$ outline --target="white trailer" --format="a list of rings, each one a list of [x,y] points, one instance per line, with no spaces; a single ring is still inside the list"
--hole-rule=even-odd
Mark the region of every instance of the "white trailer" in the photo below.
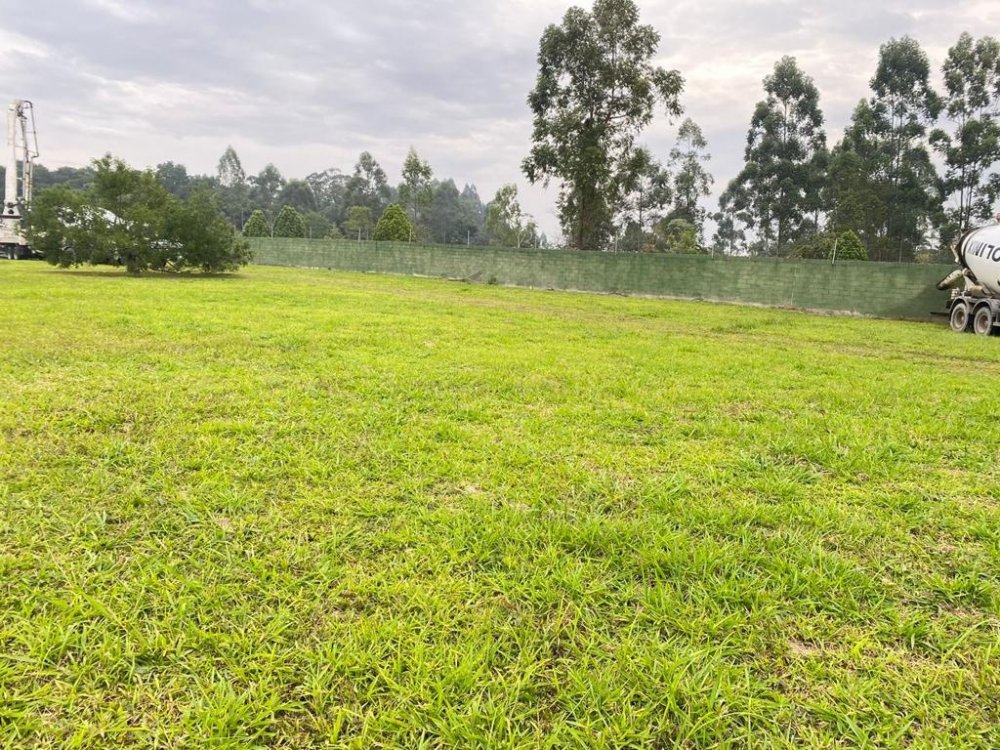
[[[13,259],[30,256],[30,250],[22,232],[21,221],[24,211],[29,204],[32,196],[34,160],[38,157],[37,138],[32,101],[18,99],[11,102],[7,112],[7,152],[3,202],[0,208],[0,256]]]
[[[972,331],[980,335],[994,335],[1000,328],[1000,224],[973,229],[965,233],[954,248],[955,260],[961,267],[940,282],[938,289],[953,289],[947,308],[952,329],[957,332]]]

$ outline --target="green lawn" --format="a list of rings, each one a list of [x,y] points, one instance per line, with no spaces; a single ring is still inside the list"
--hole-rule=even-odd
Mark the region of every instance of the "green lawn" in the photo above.
[[[0,747],[368,748],[830,748],[834,747],[993,748],[1000,746],[1000,340],[954,335],[943,325],[849,319],[743,307],[522,290],[430,280],[254,267],[232,278],[131,278],[111,273],[57,270],[26,262],[0,266]]]

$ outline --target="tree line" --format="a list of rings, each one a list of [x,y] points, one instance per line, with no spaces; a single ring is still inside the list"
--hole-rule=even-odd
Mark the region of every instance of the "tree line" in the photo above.
[[[532,183],[554,180],[560,184],[559,208],[563,231],[572,246],[582,249],[670,249],[681,252],[716,252],[773,256],[826,257],[834,252],[880,260],[907,261],[945,256],[962,230],[991,219],[1000,188],[1000,43],[988,36],[977,39],[963,32],[943,63],[944,92],[933,90],[929,58],[914,38],[893,39],[882,45],[868,95],[859,102],[840,142],[828,147],[818,88],[793,57],[782,57],[763,82],[764,95],[753,110],[747,135],[743,168],[722,192],[716,212],[701,207],[713,181],[705,166],[709,158],[701,131],[690,119],[681,124],[677,145],[665,160],[654,157],[637,141],[659,105],[671,116],[681,115],[682,74],[652,65],[660,37],[651,26],[641,24],[634,0],[596,0],[591,11],[571,7],[560,24],[547,27],[540,41],[538,78],[528,100],[534,116],[533,144],[522,170]],[[716,227],[710,245],[705,242],[705,222],[710,215]]]
[[[869,93],[858,103],[839,143],[828,145],[818,87],[793,57],[782,57],[763,81],[763,95],[750,117],[742,170],[724,187],[716,208],[705,205],[714,185],[705,133],[691,118],[681,120],[673,148],[657,155],[640,140],[658,108],[679,120],[684,79],[679,72],[652,65],[661,35],[640,21],[635,0],[596,0],[591,10],[575,7],[543,32],[539,45],[537,81],[527,100],[533,116],[532,145],[521,169],[530,183],[557,184],[562,244],[582,250],[733,254],[822,258],[831,256],[900,261],[944,258],[962,230],[991,219],[1000,189],[1000,42],[988,36],[977,39],[966,33],[949,50],[943,65],[944,92],[934,91],[929,58],[914,38],[891,39],[881,46]],[[375,156],[364,151],[348,173],[333,166],[300,179],[286,179],[272,163],[249,175],[233,147],[226,148],[213,175],[190,175],[183,164],[159,163],[152,173],[170,194],[183,201],[197,192],[207,192],[231,225],[247,236],[340,237],[522,247],[548,245],[532,217],[522,210],[515,183],[505,185],[485,204],[474,186],[440,178],[412,147],[400,168],[401,181],[393,186]],[[93,168],[48,170],[37,166],[37,188],[60,184],[82,188],[93,178]]]

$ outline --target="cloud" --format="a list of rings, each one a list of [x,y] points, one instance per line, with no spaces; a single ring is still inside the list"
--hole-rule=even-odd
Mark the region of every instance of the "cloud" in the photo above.
[[[525,97],[535,81],[538,38],[547,24],[560,21],[568,0],[512,0],[503,4],[478,0],[370,0],[366,3],[331,3],[320,0],[178,0],[168,3],[132,0],[39,0],[40,12],[7,15],[0,36],[0,73],[21,88],[11,94],[35,99],[45,164],[81,163],[108,150],[143,166],[169,160],[185,162],[193,171],[211,171],[225,146],[232,142],[251,171],[273,162],[290,177],[333,166],[349,171],[360,150],[371,150],[395,180],[407,150],[413,144],[440,176],[477,184],[487,198],[504,182],[520,182],[527,207],[551,235],[555,231],[554,190],[526,187],[518,166],[529,147],[531,120]],[[929,0],[791,2],[786,0],[639,2],[641,18],[662,33],[659,63],[679,69],[686,78],[683,105],[705,130],[714,159],[711,165],[720,189],[740,168],[746,127],[764,77],[783,54],[792,54],[820,88],[832,142],[867,89],[881,42],[909,33],[919,39],[938,68],[945,52],[962,30],[991,30],[1000,25],[1000,12],[992,1],[960,0],[945,7]],[[651,127],[645,140],[662,156],[669,150],[676,125],[661,117]]]

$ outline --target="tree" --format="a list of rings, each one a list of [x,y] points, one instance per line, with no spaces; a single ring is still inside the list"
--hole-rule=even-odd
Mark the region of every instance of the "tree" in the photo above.
[[[257,176],[253,178],[250,190],[250,199],[253,205],[261,209],[269,216],[274,216],[278,206],[280,194],[285,185],[285,180],[278,169],[272,164],[267,164]]]
[[[316,211],[317,207],[317,202],[312,190],[306,181],[302,180],[289,180],[282,188],[278,196],[278,202],[282,205],[289,205],[303,214]]]
[[[451,243],[465,243],[469,237],[472,229],[467,212],[462,203],[461,196],[453,180],[449,179],[435,185],[428,221],[431,237],[434,242],[446,244]]]
[[[875,74],[871,80],[872,96],[856,108],[838,151],[853,151],[858,155],[866,183],[855,179],[855,185],[870,198],[876,196],[880,202],[866,218],[881,215],[881,223],[871,228],[860,226],[842,226],[857,231],[865,242],[870,256],[878,260],[913,260],[917,248],[925,244],[935,224],[941,221],[941,200],[939,179],[925,142],[928,127],[936,120],[941,108],[941,101],[929,83],[930,65],[926,55],[915,40],[905,37],[882,45]],[[866,198],[849,193],[838,193],[835,200],[849,199],[859,206]],[[833,211],[841,210],[835,203]]]
[[[213,193],[203,188],[194,191],[187,201],[170,201],[168,207],[164,242],[159,244],[149,266],[154,270],[165,271],[179,271],[189,267],[208,273],[235,271],[249,262],[251,257],[248,243],[236,236],[235,230],[220,211]]]
[[[576,7],[568,9],[560,25],[550,25],[541,36],[538,59],[539,69],[536,85],[528,99],[533,115],[533,146],[522,167],[531,184],[555,178],[561,182],[559,205],[561,223],[574,248],[606,250],[613,232],[613,219],[621,210],[623,190],[633,182],[636,165],[633,154],[637,137],[652,118],[657,101],[661,101],[670,115],[681,113],[678,97],[684,83],[679,73],[654,66],[651,62],[661,37],[651,26],[640,24],[637,6],[633,0],[595,0],[592,13]]]
[[[371,210],[368,206],[352,206],[347,211],[347,217],[344,222],[344,229],[352,235],[356,233],[359,241],[363,238],[369,240],[374,221]]]
[[[390,204],[383,213],[376,226],[374,236],[375,241],[411,241],[413,236],[413,226],[403,209],[397,204]]]
[[[186,199],[191,193],[191,189],[190,178],[184,165],[170,161],[157,165],[155,172],[156,176],[168,191],[177,198]]]
[[[338,169],[330,168],[321,172],[311,173],[305,179],[315,199],[316,209],[331,221],[337,223],[341,222],[345,218],[347,206],[346,198],[348,178]]]
[[[399,199],[406,207],[413,224],[418,227],[424,223],[433,199],[433,189],[431,180],[433,175],[433,171],[427,162],[421,160],[411,145],[403,166],[402,171],[403,181],[399,188]]]
[[[255,209],[243,227],[242,231],[243,237],[271,237],[271,228],[262,210]]]
[[[463,189],[460,198],[462,206],[464,219],[467,227],[466,241],[475,239],[479,242],[484,227],[486,208],[479,195],[477,189],[474,185],[466,184]]]
[[[366,151],[361,154],[355,166],[353,175],[347,182],[346,188],[345,201],[348,206],[366,206],[372,211],[372,215],[381,215],[389,200],[391,192],[387,180],[385,172],[371,154]]]
[[[852,231],[848,230],[838,237],[835,249],[836,259],[847,260],[868,260],[869,256],[860,238]]]
[[[234,226],[242,226],[244,217],[249,208],[250,190],[244,168],[235,150],[230,144],[221,157],[217,166],[217,177],[220,208]]]
[[[535,239],[537,228],[533,223],[522,210],[518,198],[517,185],[507,184],[499,188],[493,200],[487,205],[486,212],[485,229],[491,245],[520,248],[525,243],[531,244]]]
[[[745,152],[745,166],[723,194],[720,204],[735,211],[736,217],[755,234],[754,251],[766,255],[779,254],[788,244],[817,226],[809,217],[818,207],[821,182],[816,175],[825,158],[825,134],[822,129],[823,116],[819,108],[819,93],[811,78],[802,72],[794,58],[786,56],[776,63],[774,72],[763,80],[766,98],[757,104],[751,120]]]
[[[136,274],[146,270],[180,271],[192,268],[204,271],[232,271],[249,261],[249,249],[227,222],[209,191],[197,190],[184,202],[170,194],[151,170],[140,171],[109,155],[94,161],[94,179],[92,187],[82,191],[60,186],[40,191],[26,216],[28,239],[49,263],[66,267],[85,263],[124,266],[129,273]]]
[[[697,229],[694,224],[684,218],[663,218],[655,227],[656,241],[656,247],[665,252],[676,254],[698,254],[703,252],[697,239]]]
[[[625,186],[621,212],[622,222],[625,231],[624,248],[637,252],[642,250],[650,239],[649,230],[664,218],[665,210],[671,201],[672,192],[669,173],[652,155],[647,149],[641,148],[634,152],[635,165],[629,171],[632,176],[630,183]]]
[[[306,227],[302,216],[295,208],[285,205],[282,208],[274,222],[273,227],[273,237],[296,238],[304,238],[306,234]]]
[[[681,124],[675,145],[670,152],[667,166],[673,173],[673,203],[669,218],[682,218],[694,226],[699,242],[703,236],[707,211],[700,206],[701,199],[709,195],[714,179],[704,166],[712,157],[706,152],[707,144],[701,129],[692,119],[688,118]]]
[[[946,170],[942,188],[945,196],[953,196],[957,202],[948,212],[948,223],[942,232],[942,242],[947,246],[975,222],[984,222],[992,217],[994,204],[1000,194],[1000,178],[990,172],[1000,160],[1000,42],[989,36],[974,41],[971,35],[964,33],[949,51],[943,69],[946,92],[944,110],[955,129],[950,133],[936,129],[931,135],[931,143],[945,158]]]

